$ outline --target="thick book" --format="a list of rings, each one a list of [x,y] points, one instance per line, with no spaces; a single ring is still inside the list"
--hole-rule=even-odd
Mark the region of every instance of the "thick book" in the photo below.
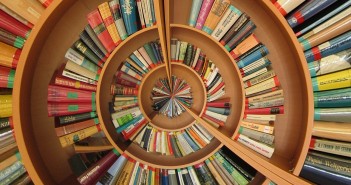
[[[135,0],[129,1],[131,0],[120,0],[121,12],[124,22],[126,29],[128,35],[131,35],[137,31],[138,31],[137,15],[137,5]]]
[[[60,141],[62,147],[66,147],[73,144],[74,143],[86,138],[95,134],[101,131],[100,125],[98,124],[75,132],[59,137],[59,141]]]
[[[235,138],[236,141],[238,141],[249,148],[264,156],[268,158],[271,158],[274,152],[274,148],[251,139],[244,135],[240,134],[238,134]]]
[[[55,130],[57,136],[60,137],[64,135],[70,134],[70,133],[78,131],[95,125],[99,124],[99,122],[98,118],[93,118],[95,119],[92,119],[75,123],[59,127],[56,127]]]
[[[27,39],[31,31],[32,30],[17,20],[6,13],[4,11],[0,10],[0,19],[2,20],[0,23],[0,28],[4,29],[14,34],[22,37],[26,39]]]
[[[119,153],[116,149],[114,149],[111,151],[101,159],[95,164],[92,166],[85,172],[77,178],[78,182],[83,185],[92,184],[97,182],[100,177],[104,174],[117,159],[120,154]]]
[[[96,104],[94,103],[52,103],[49,102],[48,105],[48,115],[49,117],[56,116],[60,116],[76,114],[90,112],[92,112],[96,110]]]
[[[125,154],[123,154],[119,156],[119,157],[111,166],[106,172],[99,180],[97,184],[98,185],[115,185],[117,180],[121,174],[122,171],[124,167],[128,160],[128,156]]]
[[[11,46],[13,46],[19,49],[22,49],[25,42],[25,39],[10,32],[4,29],[0,28],[0,41],[7,44]]]
[[[116,47],[117,46],[122,42],[122,41],[117,30],[117,28],[114,22],[114,20],[112,16],[108,2],[101,3],[103,4],[98,5],[98,9],[109,34],[110,34],[111,37]]]
[[[62,86],[49,85],[48,88],[48,102],[52,102],[69,103],[77,102],[78,103],[93,103],[95,102],[96,94],[95,92],[79,90],[72,88],[60,87]]]
[[[321,139],[313,137],[312,136],[309,147],[310,149],[324,152],[332,154],[340,155],[342,156],[351,157],[351,144],[347,142],[340,141],[334,140]]]
[[[350,177],[331,172],[331,171],[326,170],[318,168],[315,167],[307,164],[304,164],[300,173],[300,177],[302,177],[314,183],[322,185],[338,184],[339,185],[347,185],[351,184],[351,179]]]
[[[351,87],[351,69],[348,69],[325,75],[312,78],[312,83],[313,91],[322,91],[334,89],[346,88]]]
[[[13,69],[1,66],[0,67],[0,88],[11,88],[11,89],[13,88],[15,73],[16,71]]]
[[[112,52],[116,45],[115,44],[107,30],[102,18],[100,15],[99,11],[96,9],[87,15],[87,18],[90,25],[94,32],[101,42],[106,50],[110,53]]]
[[[82,54],[75,50],[71,48],[69,48],[66,53],[65,56],[65,58],[86,69],[93,72],[93,73],[100,74],[101,72],[101,68],[103,65],[104,64],[100,62],[96,63],[95,63],[91,61],[83,54]]]
[[[3,66],[7,67],[16,68],[18,63],[19,58],[21,54],[21,50],[17,48],[4,43],[0,42],[0,54],[1,58],[0,61],[0,65]]]

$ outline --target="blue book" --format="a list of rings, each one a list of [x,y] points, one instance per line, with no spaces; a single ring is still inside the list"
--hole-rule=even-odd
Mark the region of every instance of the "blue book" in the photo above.
[[[198,15],[200,11],[200,10],[203,0],[193,0],[192,3],[191,11],[190,13],[190,17],[188,22],[189,26],[194,27],[195,27]]]
[[[22,166],[23,168],[23,165],[21,161],[17,161],[11,165],[0,171],[0,181],[2,181],[8,177],[10,175],[21,168]]]
[[[261,45],[262,46],[258,48],[245,57],[243,58],[237,59],[237,65],[240,66],[246,66],[261,58],[265,56],[269,53],[268,49],[265,47],[267,46]]]
[[[200,147],[191,139],[187,133],[188,132],[182,132],[182,134],[184,138],[188,143],[193,150],[196,151],[200,149]]]
[[[141,113],[140,115],[136,117],[128,122],[118,127],[116,130],[117,133],[120,133],[131,125],[135,124],[141,120],[142,120],[143,116]]]
[[[351,31],[349,31],[345,33],[334,38],[311,49],[304,52],[307,62],[312,62],[316,60],[318,60],[322,58],[341,51],[351,48]]]
[[[350,185],[351,183],[351,177],[342,175],[340,174],[334,173],[331,171],[314,167],[306,164],[304,164],[302,169],[300,173],[300,177],[302,177],[317,184],[324,185],[331,185],[335,184],[340,185]]]
[[[155,25],[157,21],[156,20],[154,6],[154,0],[150,0],[151,12],[152,19],[152,23]]]
[[[153,52],[157,60],[157,64],[160,64],[162,60],[161,59],[157,49],[156,43],[152,42],[150,44]]]
[[[125,165],[128,160],[123,154],[114,162],[114,163],[108,170],[104,175],[104,176],[100,178],[99,182],[97,182],[97,185],[112,185],[116,184],[116,182],[123,169]]]
[[[133,54],[131,54],[130,57],[136,64],[144,70],[144,72],[148,73],[146,72],[150,71],[146,68],[148,67],[146,66]]]
[[[169,184],[168,181],[168,177],[167,170],[163,169],[162,172],[162,185],[168,185]]]
[[[346,1],[345,3],[340,6],[339,6],[335,9],[322,17],[306,27],[300,31],[296,33],[297,38],[298,37],[301,36],[322,23],[326,21],[330,18],[331,18],[337,14],[338,14],[342,11],[347,8],[351,5],[351,1]],[[301,37],[298,39],[300,43],[301,42],[303,41],[303,38]]]
[[[133,185],[137,185],[138,183],[139,176],[141,171],[141,167],[139,165],[135,176],[135,179],[137,180],[135,180]]]
[[[136,13],[137,9],[136,1],[134,0],[120,0],[120,4],[121,8],[122,17],[124,21],[126,29],[128,35],[132,35],[134,33],[138,31],[138,26]]]
[[[293,28],[302,23],[306,20],[310,18],[316,14],[323,10],[338,0],[309,0],[311,1],[307,1],[303,6],[299,8],[287,18],[287,20],[290,26]]]

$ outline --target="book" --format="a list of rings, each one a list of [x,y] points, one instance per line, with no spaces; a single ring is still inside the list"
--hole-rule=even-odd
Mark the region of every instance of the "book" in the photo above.
[[[264,108],[271,107],[280,106],[284,105],[284,98],[282,98],[284,97],[280,98],[264,101],[252,103],[245,104],[245,108],[247,109],[251,109]]]
[[[251,50],[252,49],[260,43],[257,37],[253,34],[252,34],[246,38],[231,51],[230,52],[231,56],[235,59],[236,59],[241,55]]]
[[[10,9],[21,17],[33,24],[36,24],[38,21],[40,17],[44,12],[45,8],[36,0],[29,0],[25,1],[17,0],[6,0],[2,2],[3,5]]]
[[[194,0],[192,3],[190,15],[188,22],[189,26],[194,27],[195,27],[198,15],[199,15],[200,10],[203,0]]]
[[[6,13],[12,17],[26,26],[31,29],[33,28],[34,24],[25,19],[12,10],[2,4],[0,4],[0,10],[4,11]]]
[[[202,30],[209,34],[211,34],[222,17],[225,13],[230,4],[230,1],[228,0],[215,0],[210,11],[209,15],[208,15],[204,24]]]
[[[200,182],[200,184],[216,184],[216,182],[212,175],[210,171],[204,162],[194,165],[194,168]]]
[[[0,41],[7,44],[11,46],[13,46],[19,49],[22,49],[24,45],[25,41],[25,39],[10,32],[4,29],[0,28]],[[1,8],[1,4],[0,6]]]
[[[274,3],[275,6],[283,16],[285,16],[301,4],[306,0],[296,0],[298,1],[294,0],[292,1],[290,0],[278,0],[275,2]]]
[[[107,171],[99,180],[97,184],[98,185],[114,185],[116,182],[118,178],[121,174],[123,168],[127,162],[128,161],[128,157],[127,155],[123,153],[118,158],[111,166]]]
[[[199,14],[197,19],[195,28],[200,30],[202,29],[205,22],[210,12],[210,10],[214,2],[214,0],[204,0],[202,3]]]
[[[242,12],[238,9],[232,5],[229,5],[229,6],[227,10],[213,31],[211,35],[215,40],[220,41],[223,37],[234,24],[242,14]]]
[[[49,117],[56,116],[60,116],[76,114],[90,112],[92,112],[96,110],[96,104],[94,103],[53,103],[49,102],[48,105],[48,115]]]
[[[312,48],[311,49],[304,52],[305,57],[307,61],[308,62],[312,62],[314,61],[338,52],[351,48],[351,30],[347,32],[342,34],[330,40]]]
[[[13,126],[13,122],[12,117],[3,117],[5,118],[0,118],[0,129],[2,129],[10,127],[12,124]]]
[[[310,143],[309,148],[313,150],[320,151],[332,154],[340,155],[343,156],[350,157],[351,155],[350,148],[351,150],[351,144],[347,142],[345,142],[334,140],[330,140],[319,138],[312,137]]]
[[[267,145],[265,145],[261,143],[251,139],[246,136],[242,135],[243,134],[238,134],[235,138],[235,140],[239,142],[253,150],[264,156],[268,158],[271,158],[274,152],[274,148],[271,147]]]
[[[82,31],[80,35],[79,35],[82,40],[102,59],[106,60],[109,55],[108,51],[105,48],[95,33],[92,27],[89,24],[84,27],[84,31]]]
[[[136,1],[134,1],[120,0],[120,4],[122,17],[125,24],[126,30],[128,35],[131,35],[137,31],[138,31],[138,27],[136,17],[137,6]]]
[[[48,88],[48,102],[56,102],[71,103],[75,102],[82,103],[86,102],[89,103],[94,103],[95,101],[96,94],[95,92],[79,90],[71,88],[61,87],[62,86],[49,85]]]
[[[245,122],[242,121],[240,125],[240,126],[254,130],[265,133],[269,134],[273,134],[274,128],[273,126],[263,125],[253,123]]]
[[[13,69],[1,66],[0,67],[0,88],[11,88],[12,90],[14,82],[15,70]]]
[[[121,39],[124,40],[128,37],[128,35],[126,31],[125,25],[121,14],[121,9],[120,4],[118,0],[111,0],[110,2],[109,0],[109,5],[112,15],[113,19],[118,31],[118,33]]]
[[[23,163],[21,161],[17,161],[15,162],[9,166],[4,169],[0,171],[0,182],[4,181],[4,179],[5,181],[7,177],[22,167],[23,167]]]
[[[103,67],[103,64],[106,59],[101,52],[100,54],[99,52],[100,57],[96,55],[96,53],[87,46],[83,41],[79,39],[74,43],[74,47],[81,53],[85,56],[91,61],[95,64],[100,67]],[[94,48],[94,50],[98,50],[98,48],[96,48],[95,44],[91,43]],[[94,41],[89,40],[92,42]]]
[[[73,88],[90,91],[96,91],[97,89],[96,85],[94,85],[76,80],[62,76],[62,72],[60,75],[59,71],[55,71],[53,78],[51,83],[59,86]]]
[[[235,36],[228,41],[225,45],[225,48],[228,50],[226,51],[231,51],[233,49],[242,41],[246,38],[255,30],[256,26],[253,22],[253,21],[250,20],[244,24],[238,31]]]
[[[269,145],[273,145],[274,137],[274,135],[267,134],[262,132],[254,131],[256,130],[251,130],[251,129],[240,126],[238,133],[241,134],[242,134],[250,138]]]
[[[350,171],[351,166],[351,162],[349,158],[336,155],[329,154],[322,152],[312,151],[310,150],[307,154],[305,162],[305,164],[324,170],[329,171],[333,173],[342,175],[350,177],[349,171]]]
[[[220,43],[224,46],[230,39],[236,35],[236,34],[244,24],[250,20],[249,16],[247,14],[243,13],[242,13],[240,17],[238,18],[234,24],[227,32],[220,41]]]
[[[70,133],[78,131],[89,127],[94,126],[97,124],[99,124],[99,122],[98,118],[88,120],[79,122],[72,124],[59,127],[56,127],[55,130],[57,136],[60,137],[64,135],[70,134]]]
[[[327,56],[313,62],[309,63],[308,64],[309,69],[311,77],[319,76],[322,75],[327,74],[345,69],[351,68],[351,53],[350,55],[351,49],[347,49],[338,53]]]
[[[66,62],[65,69],[67,70],[82,76],[90,79],[93,80],[97,81],[99,77],[99,74],[93,72],[73,62],[69,60]]]
[[[312,78],[312,83],[314,92],[315,91],[321,91],[334,89],[345,88],[350,87],[350,82],[351,78],[350,77],[351,73],[351,69],[347,69],[341,71],[325,75]]]
[[[62,147],[66,147],[78,141],[86,138],[100,131],[101,131],[100,125],[98,124],[75,132],[59,137],[59,141],[60,141]]]
[[[128,160],[123,169],[121,173],[121,174],[117,180],[116,184],[120,184],[127,185],[130,183],[128,182],[130,178],[135,165],[139,163],[134,160],[130,158],[128,158]]]
[[[254,109],[245,109],[244,112],[246,114],[262,114],[260,115],[267,114],[284,114],[284,106],[279,106],[277,107],[262,108]]]
[[[0,56],[2,57],[0,60],[0,65],[3,66],[12,68],[16,68],[18,63],[19,58],[21,53],[21,50],[19,49],[4,43],[0,42]]]
[[[205,162],[210,171],[214,178],[218,183],[218,184],[223,185],[225,185],[226,184],[222,177],[220,175],[216,170],[213,165],[208,158],[207,160],[206,158]]]
[[[77,178],[78,182],[81,184],[92,184],[97,182],[100,176],[101,177],[102,176],[104,172],[106,172],[109,168],[117,159],[120,154],[119,153],[116,149],[114,149],[111,151],[101,159],[95,164],[92,166],[85,172]]]
[[[2,20],[0,23],[0,28],[4,29],[14,34],[22,37],[26,39],[27,39],[31,31],[32,30],[17,20],[6,13],[2,10],[0,10],[0,19]]]
[[[87,17],[89,24],[100,41],[106,50],[110,53],[112,52],[115,47],[116,46],[109,33],[108,30],[107,30],[102,18],[100,15],[99,11],[96,9],[95,9],[87,15]]]
[[[314,167],[310,165],[304,164],[300,173],[300,177],[302,177],[311,181],[314,183],[321,184],[321,185],[334,184],[346,185],[351,183],[351,178],[346,176],[334,173],[333,173],[329,171]]]
[[[317,92],[314,93],[314,106],[317,107],[323,107],[327,108],[338,107],[349,107],[351,104],[350,99],[349,101],[349,96],[351,96],[350,92],[350,88],[346,88],[344,89],[340,89],[327,91]]]
[[[116,25],[114,23],[111,11],[110,10],[109,3],[107,2],[105,2],[99,5],[98,4],[98,9],[100,13],[100,14],[105,26],[115,45],[116,46],[117,46],[122,42],[121,38],[118,33]]]

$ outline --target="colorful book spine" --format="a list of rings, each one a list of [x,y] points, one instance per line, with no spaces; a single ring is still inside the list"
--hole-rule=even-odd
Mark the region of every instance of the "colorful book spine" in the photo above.
[[[115,24],[114,25],[114,20],[112,16],[108,2],[101,3],[103,4],[98,5],[98,9],[100,13],[102,19],[106,27],[108,32],[112,39],[116,47],[117,46],[122,42],[122,41],[117,30],[117,28]]]
[[[88,70],[94,72],[92,73],[100,74],[101,72],[101,68],[92,62],[76,51],[71,48],[69,48],[65,55],[65,58],[73,62],[78,65],[83,67]]]
[[[0,67],[0,88],[13,88],[15,74],[15,70],[13,69],[1,66]]]
[[[284,16],[291,12],[293,10],[305,1],[306,0],[277,0],[274,4],[281,14]]]
[[[92,40],[93,42],[103,54],[103,55],[106,59],[109,55],[109,52],[106,50],[104,46],[99,39],[95,33],[92,27],[88,24],[89,25],[86,25],[83,32],[81,33],[80,38],[84,41]],[[82,34],[84,34],[84,38],[83,36]],[[88,44],[88,42],[85,43]],[[87,39],[84,39],[85,38]]]
[[[238,9],[236,8],[232,5],[230,5],[226,12],[215,28],[211,35],[215,40],[220,41],[222,38],[234,24],[242,14],[242,12]]]
[[[280,106],[284,104],[284,98],[282,97],[283,98],[279,98],[265,101],[252,103],[249,103],[245,105],[245,108],[252,109],[264,108],[271,107]]]
[[[98,118],[93,118],[95,119],[92,119],[76,123],[64,126],[58,127],[55,128],[56,135],[59,137],[84,129],[95,125],[99,124],[99,122]]]
[[[94,85],[78,81],[73,79],[67,78],[63,76],[57,74],[55,78],[54,76],[54,84],[57,85],[66,87],[79,89],[91,91],[96,91],[96,88],[98,88]]]
[[[72,115],[64,116],[57,117],[59,125],[63,125],[75,122],[82,121],[89,119],[91,119],[97,117],[97,116],[96,112],[87,112],[89,113],[76,114]]]
[[[216,184],[216,182],[212,175],[210,171],[204,162],[203,162],[201,163],[200,163],[196,165],[194,165],[195,171],[201,184]]]
[[[284,106],[280,106],[278,107],[271,107],[267,108],[251,109],[245,109],[244,112],[246,114],[284,114]]]
[[[349,123],[351,118],[351,108],[349,107],[346,108],[315,108],[314,116],[314,120],[319,121],[340,122],[341,123]]]
[[[225,13],[230,4],[230,1],[228,0],[216,0],[213,4],[213,5],[207,18],[203,26],[202,30],[209,34],[211,34],[222,17]]]
[[[104,60],[105,60],[103,56],[101,54],[102,59],[99,58],[83,41],[79,40],[78,40],[74,43],[74,47],[80,52],[84,55],[91,61],[93,62],[100,67],[103,67]],[[98,49],[97,47],[96,49]]]
[[[123,153],[123,154],[118,157],[118,158],[111,166],[104,175],[104,176],[101,177],[98,182],[97,185],[115,185],[124,167],[128,160],[128,156],[127,155]]]
[[[24,19],[29,21],[30,23],[35,24],[37,23],[41,15],[44,13],[45,9],[37,0],[28,0],[24,1],[12,0],[10,1],[2,1],[2,4],[5,6],[9,9],[10,9]]]
[[[30,29],[17,20],[12,17],[6,13],[4,11],[0,10],[0,19],[2,20],[0,23],[0,28],[2,28],[14,34],[22,37],[26,39],[27,39],[31,31]]]
[[[300,173],[300,177],[302,177],[317,184],[341,184],[346,185],[351,183],[351,180],[349,176],[346,176],[335,173],[333,173],[330,171],[321,169],[310,165],[304,164]]]
[[[245,94],[248,95],[249,95],[262,91],[275,87],[279,86],[280,84],[279,80],[278,80],[277,76],[276,76],[272,78],[255,85],[252,86],[245,89]]]
[[[242,134],[250,138],[258,141],[269,145],[273,145],[274,139],[274,135],[272,135],[260,132],[246,128],[242,127],[240,127],[238,133],[241,134]]]
[[[264,156],[268,158],[271,158],[274,152],[274,148],[268,146],[251,139],[244,135],[240,134],[239,134],[235,137],[235,141],[236,140],[253,150]]]
[[[272,126],[262,125],[253,123],[245,122],[241,122],[241,126],[246,128],[254,130],[265,133],[269,134],[273,134],[274,131],[274,127]]]
[[[137,19],[136,14],[137,8],[136,1],[132,0],[120,0],[121,11],[123,19],[125,24],[126,30],[128,35],[131,35],[137,31],[138,31]]]
[[[318,76],[314,78],[312,78],[312,82],[313,90],[316,91],[323,91],[327,90],[336,89],[342,88],[351,87],[351,69],[348,69],[341,71],[325,75],[321,76]]]
[[[0,41],[7,44],[11,46],[13,46],[20,49],[23,48],[24,42],[25,44],[25,39],[12,33],[5,30],[1,28],[0,29]]]
[[[349,157],[351,157],[351,144],[347,142],[338,141],[334,140],[320,139],[312,137],[310,142],[309,149],[315,150],[327,153],[339,155]]]
[[[331,91],[315,92],[314,95],[314,106],[317,107],[327,108],[330,107],[330,108],[335,107],[351,107],[351,89],[349,88],[343,88],[345,89],[329,90]]]
[[[15,12],[4,5],[2,4],[0,4],[0,10],[4,11],[6,13],[12,17],[26,26],[31,29],[33,28],[34,24],[30,22],[24,18],[19,15]]]
[[[127,32],[126,31],[125,25],[121,14],[121,8],[118,0],[112,0],[108,2],[110,3],[109,4],[112,15],[114,19],[115,24],[117,28],[119,35],[122,40],[125,40],[128,36]]]
[[[223,46],[228,42],[229,42],[230,39],[235,36],[238,31],[239,31],[242,26],[246,24],[249,20],[250,19],[248,15],[244,13],[241,14],[241,15],[234,24],[223,37],[220,42]]]
[[[69,60],[66,62],[65,69],[69,71],[70,71],[79,75],[90,79],[96,81],[99,79],[99,74],[95,73],[92,71],[77,64],[76,63]]]
[[[94,104],[88,103],[48,103],[48,116],[50,117],[55,116],[59,116],[77,114],[82,113],[91,112],[96,110],[96,106],[94,102]]]
[[[74,102],[82,103],[86,102],[91,103],[95,102],[95,96],[96,98],[95,92],[79,90],[71,88],[61,87],[59,86],[49,85],[48,90],[48,102],[65,102],[69,103]]]
[[[3,66],[7,67],[16,68],[18,63],[19,58],[21,54],[22,50],[19,49],[1,42],[0,43],[0,54],[1,58],[0,61],[0,65]]]
[[[306,3],[301,7],[292,13],[287,19],[288,22],[291,27],[293,28],[302,23],[306,20],[310,18],[319,12],[326,8],[330,5],[336,2],[336,0],[311,0]]]
[[[73,144],[74,143],[86,138],[101,131],[100,125],[98,124],[93,126],[92,126],[69,134],[59,137],[59,141],[60,141],[62,147],[66,147]]]
[[[260,95],[248,98],[246,98],[245,103],[253,102],[257,102],[262,101],[269,100],[282,97],[284,96],[283,90],[281,88],[280,90],[276,90],[272,92],[267,93]]]
[[[252,34],[245,39],[239,44],[231,51],[230,52],[231,56],[235,59],[236,59],[241,55],[247,52],[256,46],[260,43],[256,36],[253,34]]]
[[[195,28],[200,30],[202,29],[205,22],[210,12],[210,10],[214,2],[214,0],[203,0],[203,3],[202,3],[200,11],[197,19]]]
[[[191,11],[190,13],[190,17],[188,22],[189,26],[194,27],[195,27],[198,15],[199,15],[200,10],[203,0],[194,0],[192,3]]]
[[[107,154],[101,159],[92,166],[85,172],[77,178],[78,182],[83,185],[92,184],[96,183],[99,179],[99,177],[103,175],[117,159],[120,154],[116,149],[114,149]]]
[[[237,34],[226,43],[225,48],[228,50],[226,51],[230,51],[238,45],[241,41],[247,37],[253,32],[256,27],[256,26],[251,20],[249,21],[243,25],[243,26],[237,33]]]
[[[96,35],[97,36],[104,47],[110,54],[116,46],[107,29],[106,28],[105,23],[104,25],[103,20],[98,10],[96,9],[87,15],[87,18],[90,25]]]

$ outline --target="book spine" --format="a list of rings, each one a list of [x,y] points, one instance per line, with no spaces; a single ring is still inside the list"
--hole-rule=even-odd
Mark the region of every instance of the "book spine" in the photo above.
[[[121,14],[121,8],[118,0],[111,0],[109,3],[110,8],[112,15],[114,19],[115,24],[117,28],[119,35],[122,40],[125,40],[128,36],[128,35],[126,31],[125,25]]]
[[[255,141],[251,139],[246,136],[239,134],[235,137],[235,141],[236,140],[248,147],[257,152],[268,158],[271,158],[273,154],[274,150],[275,149],[268,146]]]
[[[305,4],[300,8],[298,9],[292,14],[287,18],[288,24],[293,28],[302,23],[314,15],[326,8],[330,5],[337,1],[335,0],[321,0],[319,1],[310,1]]]
[[[40,17],[44,12],[45,9],[39,2],[35,1],[23,1],[25,2],[19,1],[5,1],[1,3],[9,9],[10,9],[18,15],[16,16],[22,17],[20,18],[24,19],[33,24],[36,24],[38,21]]]
[[[216,184],[216,182],[213,177],[210,171],[206,165],[205,163],[201,163],[194,166],[198,177],[201,184]]]
[[[22,49],[25,42],[25,39],[12,33],[7,31],[7,30],[0,28],[0,41],[15,47],[19,49]]]
[[[73,124],[67,125],[68,126],[56,127],[55,129],[56,135],[59,137],[84,129],[95,125],[99,124],[99,122],[98,118],[94,118],[94,119],[84,121]]]
[[[269,134],[273,134],[274,128],[275,127],[265,125],[255,124],[256,123],[241,122],[241,126],[247,128],[261,132]]]
[[[187,168],[190,175],[190,177],[192,181],[193,184],[196,185],[201,185],[199,180],[193,167],[192,166],[188,166]]]
[[[122,154],[112,165],[107,171],[104,175],[104,176],[100,178],[99,182],[96,184],[101,185],[115,185],[115,184],[117,180],[121,174],[123,168],[128,160],[128,156],[127,156],[124,154]]]
[[[314,120],[319,121],[340,122],[345,123],[349,123],[349,121],[351,117],[351,108],[347,107],[348,108],[315,108],[314,119]]]
[[[185,55],[187,50],[188,44],[188,42],[182,41],[181,42],[179,54],[178,62],[183,63],[184,61]]]
[[[271,107],[267,108],[251,109],[245,109],[244,112],[246,114],[283,114],[284,112],[284,106],[281,106],[277,107]]]
[[[349,68],[351,67],[351,49],[347,49],[338,53],[330,55],[319,60],[309,63],[308,62],[308,66],[310,73],[311,77],[319,76],[322,75],[330,73]]]
[[[201,6],[201,7],[197,20],[195,28],[200,30],[202,29],[205,22],[210,12],[210,10],[214,2],[214,0],[203,0],[203,2]]]
[[[14,163],[7,167],[1,171],[0,172],[0,182],[6,179],[6,177],[10,175],[22,167],[23,167],[23,165],[21,161],[18,161]]]
[[[233,49],[230,53],[233,58],[236,59],[241,55],[247,52],[256,46],[260,43],[256,36],[253,34],[252,34],[245,39]]]
[[[83,41],[79,40],[77,40],[74,44],[75,48],[78,50],[87,57],[87,58],[100,67],[103,67],[103,63],[104,61],[99,58]],[[98,49],[97,47],[96,49]]]
[[[306,0],[293,0],[295,1],[287,0],[277,0],[274,4],[275,6],[283,16],[287,15],[289,13],[305,1]]]
[[[77,74],[90,79],[93,80],[97,81],[99,78],[99,74],[95,73],[94,72],[83,67],[69,60],[68,60],[66,64],[65,69],[75,73],[77,73]]]
[[[122,42],[122,41],[117,30],[117,28],[114,22],[114,20],[112,16],[112,14],[110,10],[108,2],[105,2],[99,5],[98,6],[99,11],[102,19],[107,29],[107,30],[111,37],[116,47],[117,46]]]
[[[258,102],[246,104],[246,108],[251,109],[264,108],[271,107],[280,106],[284,104],[284,98],[278,98],[276,99],[270,100]]]
[[[100,59],[103,61],[106,61],[107,58],[100,48],[95,42],[89,35],[86,30],[85,30],[81,32],[79,36],[81,40],[85,45],[87,47]],[[104,47],[102,45],[96,36],[95,36],[95,33],[91,33],[96,37],[93,38],[102,46],[100,47]],[[78,46],[80,45],[76,45],[76,49],[77,48],[80,50],[84,50],[84,48],[80,47]],[[90,27],[89,25],[85,26],[88,27],[91,32],[93,32]],[[78,43],[80,42],[75,42]],[[104,50],[107,52],[105,49]]]
[[[335,89],[341,88],[350,87],[351,81],[351,69],[347,69],[342,71],[329,74],[312,78],[312,83],[314,92],[315,91],[322,91],[326,90]]]
[[[244,13],[243,12],[239,18],[238,18],[234,24],[227,32],[220,41],[220,43],[224,46],[234,37],[241,28],[244,25],[250,20],[249,16]]]
[[[95,92],[88,91],[84,91],[71,88],[67,88],[58,86],[49,85],[48,90],[48,102],[66,102],[68,103],[73,102],[82,103],[87,102],[91,103],[95,102],[95,96],[96,98]]]
[[[247,119],[261,121],[275,121],[276,117],[276,115],[265,115],[259,114],[261,115],[255,114],[244,114],[244,119]]]
[[[56,116],[60,116],[76,114],[90,112],[92,112],[96,110],[96,106],[95,103],[91,104],[92,103],[48,103],[48,115],[49,117]]]
[[[13,88],[15,73],[16,71],[10,68],[5,67],[1,66],[0,67],[0,87],[3,88]]]
[[[249,36],[254,30],[256,27],[256,26],[251,20],[249,21],[243,25],[243,27],[239,30],[235,36],[226,43],[225,48],[229,51],[236,47],[239,43]]]
[[[7,67],[16,68],[18,63],[19,58],[21,54],[22,50],[19,49],[1,42],[0,43],[0,56],[2,56],[2,59],[0,60],[0,64],[3,66]],[[8,59],[3,59],[6,58]]]
[[[142,7],[142,2],[141,0],[137,0],[137,5],[139,17],[141,25],[141,27],[142,29],[146,27],[144,19],[144,15]]]
[[[228,0],[216,0],[213,4],[213,5],[207,18],[202,29],[204,31],[209,34],[211,34],[218,23],[225,13],[228,8],[230,4],[230,1]]]
[[[189,19],[188,23],[190,25],[188,26],[195,27],[198,15],[199,15],[200,10],[203,0],[193,0]]]
[[[255,93],[269,89],[280,85],[280,83],[277,77],[275,77],[270,79],[255,85],[245,89],[245,93],[246,95],[250,95]]]
[[[94,85],[86,83],[71,79],[63,77],[57,76],[56,75],[54,82],[55,85],[59,85],[61,86],[73,88],[85,90],[92,91],[96,91],[97,87]]]
[[[6,13],[24,25],[31,29],[33,28],[34,24],[30,22],[24,18],[17,14],[17,12],[10,9],[5,5],[1,4],[0,6],[0,10],[4,11]]]
[[[119,154],[117,150],[113,149],[114,150],[110,152],[101,159],[95,164],[92,166],[85,172],[77,178],[78,182],[83,185],[91,184],[96,183],[101,175],[108,170],[111,165],[115,162],[120,154]]]
[[[274,135],[272,135],[260,132],[246,128],[242,127],[240,127],[239,130],[239,134],[242,134],[250,138],[266,144],[271,145],[273,144],[274,139]]]
[[[86,138],[100,131],[101,131],[100,125],[98,124],[84,129],[59,137],[60,142],[62,147],[66,147],[73,144],[74,143]]]
[[[351,179],[347,176],[339,175],[341,174],[332,173],[331,171],[323,170],[319,168],[314,167],[306,164],[304,164],[302,169],[300,173],[300,176],[313,182],[313,183],[320,184],[349,184],[351,183]]]
[[[123,19],[125,24],[126,30],[128,35],[131,35],[137,31],[138,31],[138,27],[137,23],[136,12],[137,6],[135,1],[125,0],[120,0],[121,10]]]
[[[232,5],[230,5],[226,12],[215,28],[211,35],[215,40],[220,41],[222,38],[234,24],[238,19],[241,16],[242,12],[238,9],[236,8]]]
[[[267,72],[252,79],[248,80],[249,81],[244,82],[244,88],[250,87],[254,85],[258,84],[275,76],[276,75],[274,71],[275,70],[271,70]]]
[[[6,128],[10,127],[10,123],[12,118],[10,117],[6,117],[4,118],[0,118],[0,129]]]
[[[271,92],[256,96],[248,98],[246,98],[245,103],[250,103],[264,101],[273,99],[280,98],[284,96],[283,90],[281,89],[279,90],[278,90]]]
[[[314,93],[314,106],[317,107],[324,107],[326,108],[331,107],[329,108],[336,107],[350,107],[351,105],[351,93],[350,88],[345,88],[347,89],[340,89],[328,91],[318,92]]]
[[[218,172],[214,167],[208,158],[207,160],[206,158],[205,162],[214,178],[218,183],[218,184],[222,185],[226,184],[225,182]]]
[[[0,182],[2,184],[10,184],[16,181],[16,179],[17,179],[25,173],[27,172],[25,168],[24,167],[23,165],[22,167],[21,167],[12,173],[7,176],[6,179],[5,179],[1,181]]]
[[[86,25],[84,29],[85,31],[86,32],[82,32],[80,37],[82,38],[83,36],[81,35],[86,33],[87,35],[86,37],[84,36],[88,40],[92,40],[93,42],[103,54],[106,59],[107,59],[108,55],[109,57],[109,52],[106,50],[104,46],[99,39],[95,33],[92,27],[88,24],[89,25]],[[88,42],[85,43],[88,44]]]
[[[157,65],[158,61],[155,54],[154,53],[152,47],[150,43],[146,43],[148,44],[144,44],[144,48],[146,52],[151,60],[153,64]]]
[[[0,19],[2,20],[0,23],[0,28],[2,28],[14,34],[22,37],[26,39],[28,38],[31,31],[30,28],[27,27],[23,24],[17,20],[6,13],[2,10],[0,10]]]
[[[87,112],[89,113],[77,114],[65,116],[62,116],[58,117],[59,123],[60,124],[62,125],[75,122],[82,121],[88,119],[97,117],[97,116],[96,112]]]
[[[112,39],[105,26],[98,10],[96,9],[87,15],[87,18],[90,25],[94,32],[97,36],[103,45],[106,50],[110,53],[112,52],[115,47],[115,44]]]

